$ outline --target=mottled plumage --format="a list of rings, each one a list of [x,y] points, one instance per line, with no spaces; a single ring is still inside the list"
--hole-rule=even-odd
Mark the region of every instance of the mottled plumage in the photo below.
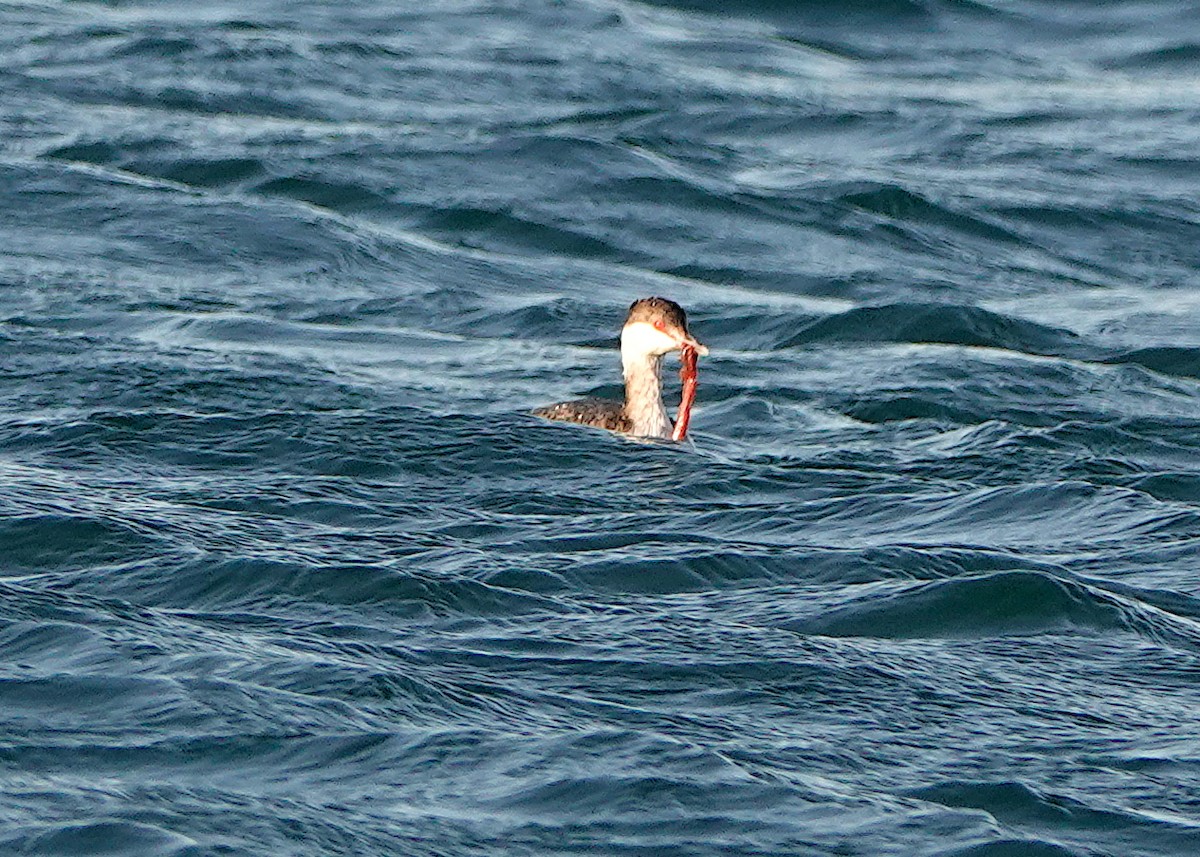
[[[537,416],[552,420],[578,423],[617,432],[631,432],[633,425],[632,421],[625,412],[624,404],[618,401],[595,398],[579,399],[536,409],[532,413]]]

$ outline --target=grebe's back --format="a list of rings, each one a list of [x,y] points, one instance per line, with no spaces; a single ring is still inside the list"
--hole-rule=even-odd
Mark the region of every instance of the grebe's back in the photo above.
[[[633,422],[625,412],[624,403],[596,398],[587,398],[578,400],[564,402],[536,409],[532,413],[537,416],[552,420],[577,423],[616,432],[630,433],[633,428]]]

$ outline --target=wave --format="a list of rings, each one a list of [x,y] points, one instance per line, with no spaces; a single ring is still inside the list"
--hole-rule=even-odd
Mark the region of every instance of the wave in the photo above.
[[[1158,346],[1137,349],[1106,358],[1104,362],[1115,364],[1129,364],[1141,366],[1161,374],[1189,378],[1200,378],[1200,347]]]
[[[870,0],[837,0],[832,4],[809,0],[738,0],[730,3],[719,0],[641,0],[645,5],[663,6],[686,11],[766,19],[779,26],[829,21],[832,16],[843,22],[851,15],[855,21],[887,22],[891,26],[902,25],[906,22],[928,20],[931,16],[931,3],[920,0],[883,0],[877,3]]]
[[[1104,65],[1109,68],[1125,70],[1144,70],[1165,71],[1174,69],[1189,72],[1194,69],[1197,62],[1200,58],[1200,43],[1185,42],[1130,54],[1108,60]]]
[[[1200,504],[1200,474],[1176,471],[1177,472],[1161,472],[1139,476],[1124,482],[1127,487],[1144,492],[1159,500]]]
[[[603,240],[563,226],[543,222],[534,217],[517,215],[513,210],[490,209],[482,207],[452,206],[426,210],[414,219],[421,229],[450,242],[503,252],[531,251],[589,259],[619,260],[628,257],[621,249]]]
[[[187,857],[202,853],[199,841],[159,826],[138,821],[122,820],[105,820],[91,822],[51,824],[36,832],[27,832],[0,841],[0,847],[13,854],[48,855],[81,854],[102,854],[114,857],[137,857],[144,855]]]
[[[897,303],[883,306],[861,307],[808,322],[796,333],[780,342],[778,348],[790,348],[824,342],[935,343],[998,348],[1038,355],[1062,355],[1079,352],[1081,340],[1078,335],[1066,329],[1053,327],[971,306],[933,303]]]
[[[284,197],[309,203],[343,213],[349,213],[375,209],[388,204],[387,198],[373,189],[358,183],[342,182],[312,176],[296,175],[272,178],[257,185],[252,189],[264,195]]]
[[[135,557],[150,555],[162,549],[162,541],[148,532],[141,532],[127,524],[83,514],[60,513],[24,516],[0,520],[0,541],[4,546],[4,554],[0,561],[0,576],[123,562]]]
[[[1017,234],[987,221],[979,216],[966,214],[947,205],[934,202],[922,195],[895,184],[865,183],[848,189],[837,184],[822,190],[822,195],[828,195],[838,204],[881,215],[893,221],[947,229],[955,233],[966,235],[991,243],[1006,244],[1023,243],[1023,239]]]
[[[941,857],[1091,857],[1091,850],[1073,850],[1056,842],[1039,839],[1004,838],[993,841],[940,852]]]
[[[371,608],[393,616],[428,619],[439,616],[521,615],[533,611],[561,612],[569,608],[554,599],[532,592],[513,590],[444,571],[419,570],[440,565],[436,549],[423,554],[409,542],[404,570],[384,565],[310,564],[265,559],[224,558],[217,554],[208,559],[175,565],[168,579],[161,579],[161,567],[153,562],[124,568],[101,587],[107,597],[130,597],[136,593],[143,603],[195,612],[231,610],[274,604],[276,609],[301,609],[303,605]]]
[[[1169,640],[1189,650],[1200,650],[1200,624],[1078,581],[1035,571],[1004,571],[986,575],[929,582],[900,588],[890,587],[881,594],[871,594],[817,616],[787,624],[788,628],[801,633],[840,637],[870,637],[890,639],[925,638],[988,638],[1002,636],[1024,636],[1084,629],[1091,632],[1116,631],[1134,632],[1152,640]]]
[[[1144,848],[1151,845],[1165,853],[1184,854],[1200,847],[1200,828],[1180,821],[1173,821],[1130,810],[1098,808],[1078,798],[1036,789],[1020,781],[988,781],[952,780],[907,791],[905,796],[957,809],[972,809],[986,812],[1002,825],[1019,830],[1031,830],[1045,836],[1047,840],[1029,840],[992,842],[949,853],[966,857],[986,857],[1036,855],[1080,854],[1052,841],[1064,839],[1069,842],[1076,834],[1115,834],[1119,840]]]

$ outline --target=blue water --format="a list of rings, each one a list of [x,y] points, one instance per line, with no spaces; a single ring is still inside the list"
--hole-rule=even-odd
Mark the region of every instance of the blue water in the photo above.
[[[18,855],[827,855],[973,857],[1196,855],[1200,841],[1200,3],[1007,0],[653,0],[449,0],[431,3],[0,2],[0,853]],[[528,416],[529,408],[581,395],[619,394],[615,334],[630,300],[654,293],[680,300],[712,355],[702,360],[692,445],[645,444]]]

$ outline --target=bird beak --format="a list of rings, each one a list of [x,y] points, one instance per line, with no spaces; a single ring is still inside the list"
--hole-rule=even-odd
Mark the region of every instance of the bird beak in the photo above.
[[[696,340],[689,333],[684,333],[680,341],[681,348],[686,347],[690,347],[701,356],[707,356],[709,352],[708,348]]]

